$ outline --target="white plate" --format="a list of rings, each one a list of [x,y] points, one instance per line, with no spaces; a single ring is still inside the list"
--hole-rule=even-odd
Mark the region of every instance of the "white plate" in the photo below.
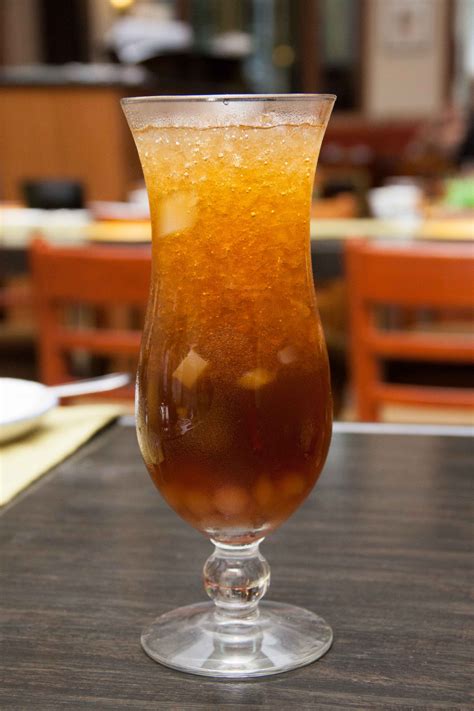
[[[123,221],[130,220],[134,221],[139,220],[150,220],[150,212],[148,202],[142,204],[134,202],[118,202],[96,201],[89,203],[90,210],[94,219],[99,220],[118,220]]]
[[[25,434],[39,425],[44,415],[58,404],[57,396],[47,387],[37,382],[10,378],[0,378],[0,442],[5,442]]]

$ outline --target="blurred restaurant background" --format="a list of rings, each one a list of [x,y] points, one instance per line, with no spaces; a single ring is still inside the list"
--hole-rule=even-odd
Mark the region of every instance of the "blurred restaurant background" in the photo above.
[[[311,253],[319,305],[330,354],[336,419],[452,423],[473,421],[474,99],[474,0],[43,0],[1,0],[0,9],[0,376],[37,379],[47,383],[134,368],[146,298],[127,304],[114,282],[110,299],[92,313],[87,272],[81,276],[81,254],[99,252],[100,258],[140,260],[151,252],[147,197],[133,143],[118,101],[125,96],[163,94],[329,92],[338,97],[322,149],[314,191],[311,230]],[[44,260],[57,258],[56,267],[65,248],[77,250],[70,280],[77,279],[77,299],[66,316],[78,333],[61,341],[52,319],[37,305],[44,303]],[[94,342],[93,333],[100,327],[109,334]]]

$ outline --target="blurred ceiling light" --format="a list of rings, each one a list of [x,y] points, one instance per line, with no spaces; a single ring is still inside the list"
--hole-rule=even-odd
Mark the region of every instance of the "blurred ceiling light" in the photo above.
[[[109,0],[110,5],[115,9],[118,10],[125,10],[129,8],[134,4],[135,0]]]
[[[280,44],[273,49],[272,56],[273,63],[278,67],[284,68],[288,67],[292,65],[295,59],[295,53],[292,47],[286,44]]]

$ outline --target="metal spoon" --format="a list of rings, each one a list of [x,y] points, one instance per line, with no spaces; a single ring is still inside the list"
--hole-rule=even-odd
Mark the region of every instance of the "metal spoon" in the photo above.
[[[49,386],[48,389],[55,397],[60,398],[74,397],[82,395],[104,392],[122,387],[128,385],[131,381],[131,376],[126,373],[114,373],[80,381],[62,384],[54,386]]]

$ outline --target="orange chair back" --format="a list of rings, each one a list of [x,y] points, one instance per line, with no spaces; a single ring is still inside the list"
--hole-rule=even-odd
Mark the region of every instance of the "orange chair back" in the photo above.
[[[149,249],[138,247],[101,247],[97,246],[71,247],[56,247],[38,239],[31,244],[30,257],[34,299],[38,318],[38,341],[40,376],[44,383],[52,385],[71,380],[73,376],[69,368],[70,354],[79,351],[90,355],[110,358],[136,358],[140,348],[141,329],[123,325],[110,327],[108,316],[118,305],[144,312],[148,298],[151,259]],[[99,318],[93,323],[81,326],[73,325],[65,317],[65,311],[70,305],[96,307]],[[121,397],[133,395],[133,387],[126,391],[116,391]]]
[[[467,408],[474,407],[474,394],[471,389],[418,385],[406,385],[383,382],[383,362],[391,359],[446,363],[474,363],[474,340],[472,327],[453,334],[443,328],[428,331],[415,328],[416,321],[389,329],[380,326],[380,308],[389,306],[402,307],[413,315],[423,309],[432,309],[441,314],[451,310],[472,318],[474,307],[474,248],[470,245],[396,244],[384,243],[378,244],[364,240],[348,240],[345,247],[345,254],[351,336],[350,364],[355,392],[358,418],[364,421],[378,420],[382,404],[392,403],[421,406]]]

